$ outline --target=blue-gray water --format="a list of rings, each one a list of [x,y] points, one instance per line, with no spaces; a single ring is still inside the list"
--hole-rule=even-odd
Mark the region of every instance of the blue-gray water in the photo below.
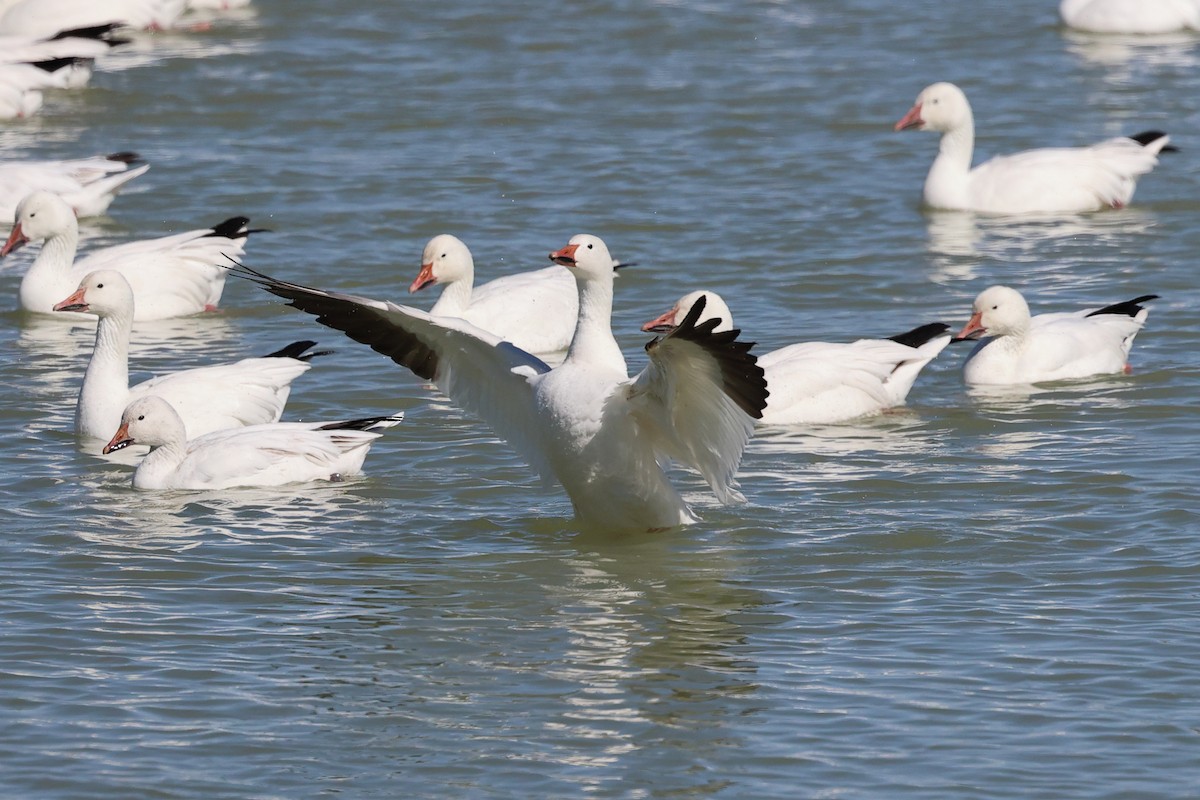
[[[1200,637],[1196,265],[1200,242],[1200,41],[1188,36],[1141,44],[1072,35],[1058,27],[1053,0],[1005,2],[418,2],[256,0],[256,10],[200,33],[153,36],[111,60],[86,92],[51,96],[41,117],[0,126],[0,156],[50,158],[136,148],[154,165],[101,219],[85,223],[86,247],[207,225],[241,212],[273,231],[250,240],[249,263],[305,283],[406,300],[427,237],[452,231],[472,246],[481,278],[545,264],[545,254],[581,230],[603,236],[617,258],[640,263],[620,276],[614,324],[635,368],[642,363],[640,325],[692,287],[720,290],[749,336],[768,349],[798,340],[890,335],[931,319],[962,325],[974,294],[994,282],[1018,285],[1041,311],[1161,294],[1133,351],[1134,375],[1001,397],[968,395],[958,375],[964,351],[949,348],[916,383],[907,410],[858,424],[764,433],[750,444],[740,476],[748,505],[720,508],[693,474],[679,473],[704,522],[660,535],[610,541],[577,536],[563,495],[541,488],[509,449],[401,369],[243,282],[230,281],[220,315],[137,329],[134,375],[262,353],[306,336],[338,349],[295,384],[290,419],[406,411],[409,419],[376,444],[358,481],[266,491],[142,495],[129,488],[130,468],[78,450],[71,429],[72,402],[91,341],[89,326],[35,321],[13,310],[27,253],[0,264],[0,409],[4,515],[0,539],[0,794],[13,798],[583,797],[1186,798],[1200,787]],[[918,196],[937,138],[890,130],[926,83],[959,82],[975,105],[980,155],[1163,128],[1181,149],[1142,182],[1130,209],[1059,220],[1014,222],[921,212]]]

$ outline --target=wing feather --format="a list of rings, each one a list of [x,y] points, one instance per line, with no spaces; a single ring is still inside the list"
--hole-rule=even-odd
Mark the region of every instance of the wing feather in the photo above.
[[[458,318],[434,316],[420,310],[370,298],[317,289],[276,279],[239,263],[232,272],[258,284],[266,290],[289,301],[289,305],[316,316],[317,321],[367,345],[423,378],[432,381],[458,405],[487,422],[499,437],[511,444],[546,481],[552,478],[543,431],[536,414],[531,378],[549,371],[549,366],[534,356],[501,339]]]
[[[723,504],[745,500],[735,488],[735,474],[754,427],[754,419],[761,417],[768,393],[763,371],[749,351],[753,343],[737,341],[740,330],[713,332],[720,320],[712,319],[696,326],[706,300],[702,295],[682,322],[669,333],[645,346],[651,363],[628,384],[627,398],[644,434],[651,436],[656,448],[698,470]]]

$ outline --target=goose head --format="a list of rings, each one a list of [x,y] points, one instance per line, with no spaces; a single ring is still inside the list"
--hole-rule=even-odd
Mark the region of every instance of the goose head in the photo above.
[[[703,322],[714,318],[719,320],[714,332],[731,330],[733,326],[731,311],[719,295],[712,291],[697,290],[689,293],[680,298],[671,308],[658,317],[644,324],[641,329],[646,332],[665,333],[680,324],[697,300],[704,297],[707,302],[698,322]]]
[[[421,269],[409,288],[409,292],[414,293],[433,284],[448,284],[460,280],[473,281],[474,273],[473,258],[465,243],[453,235],[443,234],[431,238],[423,250]]]
[[[27,196],[18,203],[14,217],[14,226],[6,242],[0,250],[0,259],[29,242],[43,240],[65,232],[77,226],[75,212],[67,202],[57,195],[46,191],[37,191]]]
[[[619,264],[612,258],[604,241],[597,236],[586,234],[577,234],[571,238],[566,246],[549,254],[549,258],[555,263],[569,268],[578,280],[586,281],[599,280],[612,281],[615,269]]]
[[[107,454],[134,444],[147,445],[153,447],[186,440],[184,424],[175,409],[166,401],[157,396],[150,395],[136,399],[127,406],[122,414],[119,428],[102,450],[102,454]]]
[[[960,339],[1002,336],[1022,332],[1028,328],[1030,320],[1029,308],[1023,296],[1017,291],[1009,287],[997,285],[986,289],[977,296],[973,304],[971,318],[958,335]]]
[[[89,313],[104,317],[121,314],[132,315],[134,300],[133,290],[127,280],[121,273],[114,270],[97,270],[85,276],[74,293],[53,306],[54,311]]]
[[[954,84],[946,82],[939,82],[931,85],[922,90],[913,106],[893,127],[897,131],[912,129],[946,132],[958,129],[967,124],[973,124],[971,108],[964,92]]]

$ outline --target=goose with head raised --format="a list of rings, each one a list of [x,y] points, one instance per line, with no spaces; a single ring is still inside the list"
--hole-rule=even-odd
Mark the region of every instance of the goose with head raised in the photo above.
[[[714,332],[716,322],[697,323],[704,306],[699,302],[677,328],[645,345],[650,363],[632,379],[611,329],[614,260],[599,237],[580,233],[549,257],[570,270],[576,282],[579,312],[565,360],[554,368],[527,352],[460,319],[436,316],[395,304],[306,287],[247,269],[237,271],[319,320],[382,353],[437,386],[465,409],[482,417],[549,482],[558,482],[566,491],[581,527],[606,531],[663,529],[696,521],[695,515],[669,480],[663,466],[671,458],[697,469],[722,503],[741,501],[733,479],[755,422],[765,404],[767,392],[763,372],[736,331]]]

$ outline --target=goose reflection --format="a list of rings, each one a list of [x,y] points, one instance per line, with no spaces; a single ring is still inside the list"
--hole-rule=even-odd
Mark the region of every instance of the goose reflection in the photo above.
[[[1106,83],[1119,85],[1131,83],[1140,69],[1159,70],[1166,68],[1186,71],[1195,69],[1200,62],[1196,51],[1200,39],[1195,32],[1184,31],[1171,33],[1140,35],[1100,34],[1069,30],[1064,33],[1068,52],[1085,63],[1109,68],[1102,76]]]

